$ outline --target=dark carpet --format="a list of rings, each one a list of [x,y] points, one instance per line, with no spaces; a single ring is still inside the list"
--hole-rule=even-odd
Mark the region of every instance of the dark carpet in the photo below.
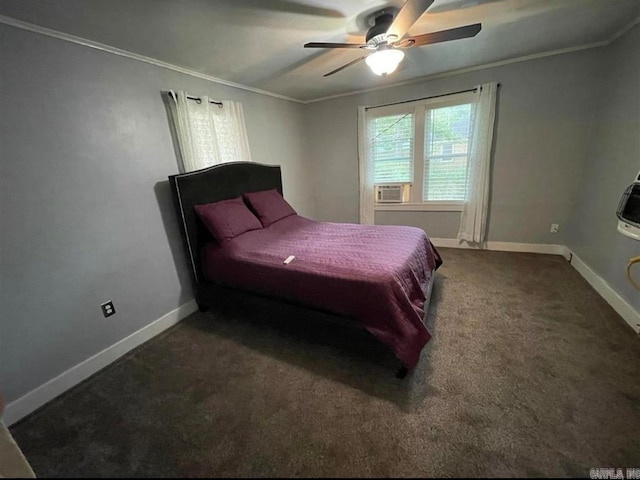
[[[325,323],[293,307],[258,310],[249,303],[221,305],[215,312],[195,314],[15,425],[11,430],[38,476],[408,476],[588,476],[590,467],[640,467],[640,339],[561,256],[441,249],[445,261],[437,276],[428,321],[434,335],[417,368],[402,381],[393,376],[399,363],[364,332]]]

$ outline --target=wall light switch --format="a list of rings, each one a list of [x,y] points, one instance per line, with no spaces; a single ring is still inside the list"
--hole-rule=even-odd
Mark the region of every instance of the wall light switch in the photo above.
[[[550,233],[557,233],[559,230],[559,224],[551,224]]]

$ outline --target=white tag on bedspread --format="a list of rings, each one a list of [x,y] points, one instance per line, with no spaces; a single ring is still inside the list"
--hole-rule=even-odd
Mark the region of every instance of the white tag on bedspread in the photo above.
[[[295,257],[294,255],[290,255],[285,259],[283,263],[288,265],[290,263],[295,259]]]

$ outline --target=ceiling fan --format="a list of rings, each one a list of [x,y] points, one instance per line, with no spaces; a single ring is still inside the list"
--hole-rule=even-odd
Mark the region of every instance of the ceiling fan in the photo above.
[[[341,71],[364,60],[376,75],[387,75],[394,72],[404,57],[403,49],[454,40],[473,37],[479,33],[482,27],[480,23],[473,24],[411,37],[405,37],[407,32],[432,4],[435,0],[408,0],[394,17],[395,9],[387,9],[379,11],[372,15],[370,22],[373,26],[367,31],[364,44],[348,43],[335,43],[313,42],[305,44],[304,48],[336,48],[359,49],[371,51],[372,52],[354,60],[324,75],[326,77]]]

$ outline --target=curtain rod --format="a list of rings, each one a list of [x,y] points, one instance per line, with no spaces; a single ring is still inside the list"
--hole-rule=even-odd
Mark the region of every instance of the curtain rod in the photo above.
[[[187,99],[193,100],[201,102],[203,100],[199,97],[198,97],[187,95]],[[223,106],[223,102],[221,102],[210,100],[209,103],[214,104],[215,104],[221,107]]]
[[[366,107],[365,110],[369,110],[370,109],[402,104],[431,99],[443,97],[465,93],[471,92],[475,92],[476,90],[481,89],[481,86],[477,87],[470,89],[464,90],[438,95],[431,96],[391,103],[374,106]],[[498,82],[497,87],[499,87],[502,85]]]
[[[176,103],[177,101],[177,97],[176,93],[172,90],[167,90],[162,92],[172,98]],[[187,94],[186,98],[192,100],[199,102],[202,102],[202,98],[194,96]],[[210,100],[209,103],[218,105],[219,107],[223,107],[223,102],[216,101]]]

